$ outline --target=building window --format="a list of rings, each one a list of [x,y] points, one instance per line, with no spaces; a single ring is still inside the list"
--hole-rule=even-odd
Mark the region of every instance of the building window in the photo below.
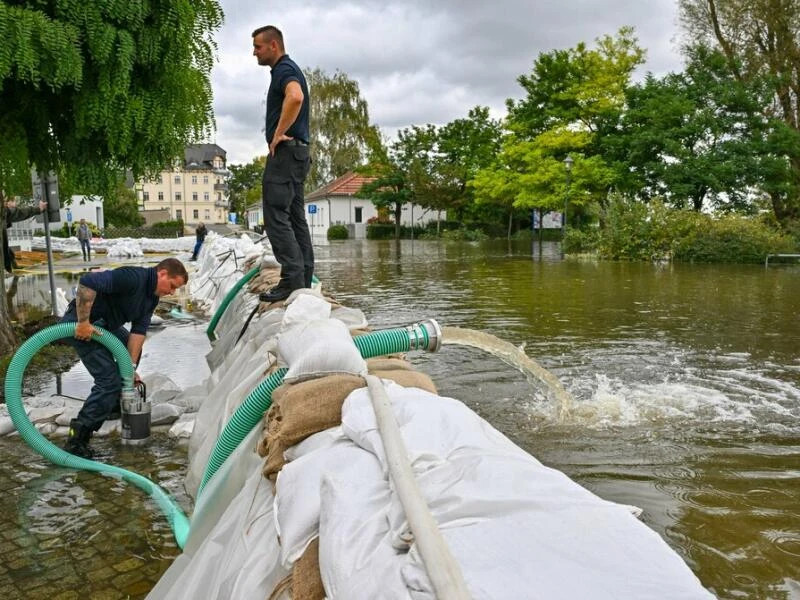
[[[181,209],[177,209],[176,212],[176,219],[180,220],[181,218],[182,220],[182,213]]]
[[[194,201],[198,201],[198,194],[197,192],[193,192],[192,195],[192,200]]]
[[[362,217],[363,207],[355,207],[355,223],[362,223],[363,215]]]
[[[206,201],[206,202],[210,200],[210,197],[209,192],[204,192],[204,201]]]
[[[175,192],[174,197],[176,202],[178,202],[182,200],[182,196],[181,192]]]
[[[193,218],[195,219],[199,219],[199,210],[195,209],[193,211]]]
[[[179,175],[175,175],[174,178],[174,182],[175,184],[179,184],[181,183],[181,179]]]
[[[198,179],[196,175],[193,175],[191,179],[192,184],[196,184],[198,183]]]
[[[150,192],[146,191],[144,192],[143,193],[143,202],[145,202],[149,201],[149,193]]]
[[[158,194],[158,200],[163,202],[164,200],[164,193],[163,191],[159,191]]]
[[[203,178],[203,182],[204,184],[208,184],[209,182],[209,176],[205,175]]]

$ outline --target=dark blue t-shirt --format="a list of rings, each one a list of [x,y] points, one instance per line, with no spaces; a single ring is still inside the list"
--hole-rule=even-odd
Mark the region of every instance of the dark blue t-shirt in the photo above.
[[[97,292],[91,309],[90,322],[95,323],[100,319],[104,321],[103,327],[109,330],[116,329],[131,321],[131,333],[145,335],[149,326],[152,315],[159,301],[159,297],[155,294],[157,279],[156,268],[122,267],[113,270],[87,273],[80,278],[80,284]],[[70,305],[69,310],[74,312],[74,299]]]
[[[276,131],[280,116],[285,95],[284,91],[288,82],[297,81],[301,88],[304,97],[300,112],[294,123],[288,128],[286,135],[306,143],[310,142],[309,125],[309,95],[305,77],[298,65],[285,54],[271,70],[271,80],[267,95],[266,112],[266,139],[269,144]]]

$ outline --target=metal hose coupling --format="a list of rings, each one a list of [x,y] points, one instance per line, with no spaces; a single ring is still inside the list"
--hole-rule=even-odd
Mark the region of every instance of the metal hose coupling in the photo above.
[[[430,318],[405,327],[409,336],[409,342],[410,350],[423,350],[431,352],[436,352],[441,348],[442,342],[442,330],[438,323],[435,319]]]

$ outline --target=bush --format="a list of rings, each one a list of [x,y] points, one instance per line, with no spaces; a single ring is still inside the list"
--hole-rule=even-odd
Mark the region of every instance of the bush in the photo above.
[[[563,244],[563,249],[565,253],[572,254],[584,254],[596,252],[600,242],[600,233],[598,229],[594,228],[587,230],[583,230],[575,228],[567,228]]]
[[[366,239],[393,239],[395,236],[395,227],[394,223],[383,223],[373,222],[375,223],[368,224],[366,230]]]
[[[480,230],[462,228],[457,230],[446,231],[442,233],[442,238],[446,240],[455,241],[480,241],[488,239],[488,235]]]
[[[676,260],[687,262],[703,262],[720,263],[725,262],[748,263],[762,263],[768,253],[792,253],[796,249],[794,241],[791,237],[769,228],[756,219],[734,216],[726,216],[718,219],[709,219],[705,227],[696,229],[676,242],[673,255]]]
[[[616,197],[612,199],[606,211],[605,227],[600,233],[597,247],[600,254],[606,258],[634,260],[654,260],[668,258],[683,262],[740,263],[762,263],[767,253],[791,253],[796,246],[791,236],[781,233],[762,219],[729,215],[716,218],[709,215],[692,211],[669,209],[661,201],[655,200],[648,204]]]
[[[338,224],[330,226],[327,232],[327,240],[345,240],[349,238],[347,226]]]

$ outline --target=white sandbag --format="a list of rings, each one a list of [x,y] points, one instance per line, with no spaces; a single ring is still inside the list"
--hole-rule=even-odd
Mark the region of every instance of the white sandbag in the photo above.
[[[331,311],[331,317],[341,321],[351,330],[357,329],[362,330],[368,327],[368,322],[362,310],[348,307],[337,307]]]
[[[191,437],[195,424],[195,416],[192,414],[187,414],[185,413],[179,417],[178,420],[173,423],[168,432],[170,437],[181,439],[187,439]]]
[[[34,424],[49,422],[54,422],[58,416],[65,412],[65,406],[55,407],[51,406],[47,407],[33,408],[26,411],[29,421]]]
[[[347,374],[358,375],[366,370],[366,363],[354,343],[347,327],[344,323],[335,319],[323,319],[297,324],[282,332],[278,340],[278,350],[281,360],[288,365],[288,370],[284,378],[285,382],[296,382],[336,374]]]
[[[153,426],[160,425],[172,424],[183,414],[184,410],[182,407],[167,403],[163,403],[161,404],[157,404],[151,407],[151,423]]]
[[[408,600],[410,596],[401,575],[401,568],[406,562],[405,555],[395,551],[387,541],[386,507],[389,500],[389,486],[376,462],[368,470],[358,472],[344,467],[330,473],[323,478],[321,489],[320,535],[319,554],[320,573],[328,598],[355,600]]]
[[[5,436],[10,434],[16,430],[12,420],[10,417],[2,417],[0,420],[0,436]]]
[[[276,486],[275,513],[276,529],[281,540],[281,560],[284,567],[288,569],[300,558],[310,542],[319,535],[320,501],[321,481],[326,474],[339,469],[343,465],[348,465],[348,471],[354,470],[358,473],[366,473],[376,465],[375,457],[342,437],[329,446],[320,448],[284,465],[278,475]],[[331,438],[323,437],[325,441]]]
[[[319,432],[308,437],[299,443],[289,448],[284,451],[284,457],[286,461],[290,462],[307,454],[333,446],[337,441],[346,439],[343,434],[341,426],[337,426]]]
[[[274,588],[288,573],[276,559],[279,549],[272,516],[272,491],[270,483],[262,477],[259,469],[255,469],[240,492],[231,500],[223,514],[214,523],[208,534],[201,537],[202,542],[196,549],[187,547],[182,555],[178,557],[147,596],[147,600],[195,600],[199,598],[217,600],[239,598],[268,598]]]
[[[167,376],[161,373],[153,372],[149,372],[143,379],[147,387],[147,399],[154,405],[170,401],[176,397],[181,392],[181,388],[172,380]],[[163,366],[150,365],[149,369],[163,368]]]
[[[385,384],[424,497],[464,575],[468,589],[474,599],[559,598],[711,598],[679,556],[653,531],[634,518],[626,507],[602,500],[558,471],[542,465],[460,403],[413,388]],[[399,552],[411,547],[402,569],[404,583],[414,599],[433,599],[433,589],[416,552],[400,502],[393,491],[389,494],[386,541]],[[388,470],[366,389],[352,391],[343,405],[342,433],[377,457],[384,473]],[[321,523],[327,519],[322,506]]]
[[[450,452],[463,447],[479,447],[517,455],[536,464],[542,464],[510,441],[510,440],[458,400],[439,396],[417,388],[404,388],[389,380],[382,380],[392,402],[395,414],[409,453],[409,457],[415,469],[422,469],[426,461],[436,462],[447,458]],[[360,388],[351,393],[344,403],[342,425],[344,434],[358,444],[374,453],[385,464],[384,452],[367,388]]]
[[[331,305],[321,297],[313,294],[302,294],[297,296],[291,304],[286,307],[282,322],[283,329],[287,330],[296,325],[318,320],[324,320],[330,318],[331,312]]]

